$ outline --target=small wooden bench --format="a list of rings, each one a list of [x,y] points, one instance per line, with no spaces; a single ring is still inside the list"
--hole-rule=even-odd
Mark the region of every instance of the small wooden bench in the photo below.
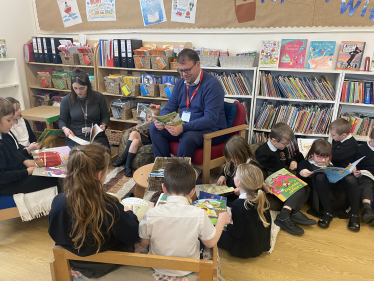
[[[54,246],[53,249],[54,258],[50,261],[50,266],[52,278],[53,281],[72,281],[71,270],[69,260],[74,260],[94,262],[116,264],[143,267],[147,267],[198,272],[200,281],[216,281],[218,272],[217,269],[217,247],[215,246],[213,250],[213,260],[203,260],[184,258],[171,257],[143,254],[139,254],[124,252],[108,251],[85,257],[78,256],[66,250],[59,246]]]

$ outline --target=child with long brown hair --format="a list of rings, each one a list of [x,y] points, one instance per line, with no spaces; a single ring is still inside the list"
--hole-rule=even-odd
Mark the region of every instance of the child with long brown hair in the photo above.
[[[260,255],[264,252],[270,250],[270,243],[271,219],[269,211],[269,202],[266,197],[265,193],[262,189],[262,185],[264,180],[262,171],[253,164],[245,163],[238,166],[234,180],[236,185],[240,191],[240,197],[232,203],[232,216],[233,224],[229,224],[226,231],[223,232],[217,246],[230,252],[232,256],[243,258],[256,257]]]
[[[64,194],[60,194],[55,197],[52,204],[52,209],[49,215],[49,233],[52,239],[59,245],[73,253],[80,256],[87,256],[108,250],[134,252],[134,243],[139,240],[138,229],[139,221],[131,210],[124,206],[113,196],[103,191],[102,186],[106,176],[110,158],[105,147],[99,144],[91,144],[86,146],[79,146],[72,149],[69,158],[67,166],[67,175],[64,182]],[[118,265],[71,261],[71,266],[88,278],[98,278],[118,268]]]
[[[331,144],[326,139],[316,139],[313,143],[309,151],[304,160],[299,163],[296,175],[309,184],[308,185],[312,189],[311,202],[312,207],[317,213],[322,214],[322,218],[318,221],[318,225],[322,228],[328,228],[330,223],[332,220],[334,215],[351,207],[353,213],[358,213],[359,211],[358,207],[359,203],[360,190],[354,186],[346,184],[341,180],[336,183],[330,183],[324,173],[315,173],[312,171],[325,167],[331,166],[332,148]],[[350,217],[348,228],[353,231],[358,231],[357,227],[351,225],[356,223]],[[322,208],[319,207],[321,203]]]

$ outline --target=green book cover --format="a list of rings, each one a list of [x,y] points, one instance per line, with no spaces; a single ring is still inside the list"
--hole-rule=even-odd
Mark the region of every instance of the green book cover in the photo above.
[[[62,130],[60,129],[45,129],[42,133],[37,141],[40,145],[41,148],[48,147],[62,132]]]
[[[199,208],[204,209],[214,226],[217,222],[218,221],[218,217],[220,213],[226,212],[226,201],[222,200],[214,199],[203,199],[195,201],[191,204]]]
[[[182,121],[177,112],[173,112],[163,116],[154,116],[153,118],[165,126],[166,125],[177,126],[185,123]]]
[[[297,191],[303,187],[307,185],[306,183],[291,173],[284,168],[272,174],[266,178],[265,183],[272,186],[271,193],[278,197],[278,198],[284,202],[293,194]]]

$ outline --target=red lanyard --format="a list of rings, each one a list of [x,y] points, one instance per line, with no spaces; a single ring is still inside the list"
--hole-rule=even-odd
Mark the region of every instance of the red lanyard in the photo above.
[[[196,94],[200,86],[203,76],[203,70],[201,70],[200,80],[198,86],[195,90],[190,100],[189,99],[189,87],[190,86],[186,85],[187,97],[187,111],[189,108],[190,104],[192,101],[192,100]]]

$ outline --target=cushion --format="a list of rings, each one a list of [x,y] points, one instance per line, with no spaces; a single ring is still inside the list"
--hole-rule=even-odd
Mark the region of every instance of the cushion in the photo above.
[[[0,195],[0,210],[5,209],[16,207],[16,205],[12,195],[8,196],[9,195]]]
[[[225,142],[222,143],[215,146],[212,146],[211,153],[211,160],[218,158],[223,156],[223,149],[225,145]],[[198,150],[197,148],[192,159],[191,160],[192,163],[198,164],[198,165],[203,163],[203,148],[199,148]],[[171,152],[173,155],[177,155],[177,153],[179,142],[170,142],[170,146]]]
[[[234,122],[237,110],[238,104],[234,103],[228,103],[224,102],[224,109],[227,122],[227,127],[230,128],[232,127]]]

